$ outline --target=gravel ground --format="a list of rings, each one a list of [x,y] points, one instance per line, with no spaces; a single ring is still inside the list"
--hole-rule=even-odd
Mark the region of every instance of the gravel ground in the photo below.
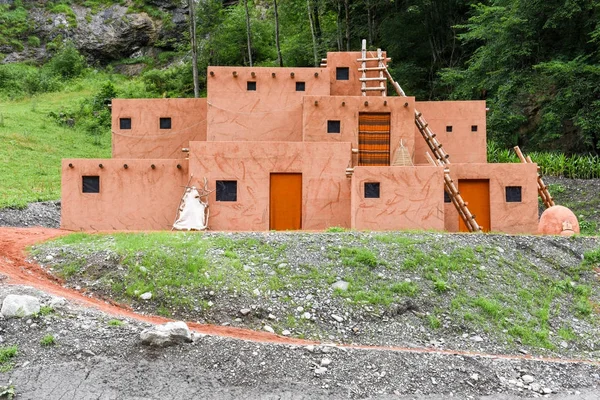
[[[123,326],[110,326],[108,322],[114,317],[70,303],[57,301],[50,296],[29,287],[0,284],[0,301],[8,294],[29,294],[37,297],[47,304],[54,300],[55,312],[45,316],[0,320],[2,345],[18,345],[18,352],[12,370],[0,374],[0,387],[12,385],[19,399],[170,399],[193,398],[224,399],[318,399],[367,398],[434,399],[453,398],[509,399],[541,396],[536,390],[551,390],[555,399],[595,399],[600,379],[600,366],[581,363],[574,364],[422,353],[351,349],[329,345],[309,346],[255,343],[219,337],[195,335],[194,343],[161,349],[149,348],[140,344],[138,333],[149,325],[133,320],[124,320]],[[54,346],[41,346],[40,339],[51,333],[57,341]],[[315,372],[324,359],[330,360],[327,370],[320,373]]]
[[[30,203],[25,209],[8,208],[0,209],[0,226],[17,227],[30,227],[39,226],[51,228],[59,228],[60,224],[61,201],[48,201],[44,202]]]

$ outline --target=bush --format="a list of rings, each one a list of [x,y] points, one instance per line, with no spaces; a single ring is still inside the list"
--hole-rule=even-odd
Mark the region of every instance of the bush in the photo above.
[[[53,74],[58,75],[66,79],[77,77],[81,75],[86,67],[85,58],[81,55],[72,42],[69,41],[55,54],[46,66]]]
[[[40,39],[38,37],[34,36],[29,36],[28,39],[28,45],[32,47],[39,47],[41,43]]]

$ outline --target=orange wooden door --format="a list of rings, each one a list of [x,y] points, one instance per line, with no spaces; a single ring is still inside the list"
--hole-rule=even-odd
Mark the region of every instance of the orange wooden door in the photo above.
[[[458,189],[464,201],[468,203],[468,207],[471,213],[476,216],[476,221],[485,233],[486,232],[490,231],[491,226],[490,221],[490,207],[489,184],[489,180],[458,180]],[[459,215],[459,230],[462,232],[467,232],[469,231]]]
[[[270,230],[300,230],[302,227],[302,174],[292,173],[272,173],[270,176]]]
[[[390,113],[359,113],[359,166],[390,166]]]

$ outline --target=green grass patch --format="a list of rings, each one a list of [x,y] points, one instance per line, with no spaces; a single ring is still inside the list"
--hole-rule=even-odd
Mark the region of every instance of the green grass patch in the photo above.
[[[40,345],[43,347],[48,347],[56,345],[57,342],[55,338],[52,334],[47,334],[40,339]]]
[[[124,322],[120,320],[116,319],[112,319],[107,322],[107,324],[108,326],[113,327],[120,327],[124,326]]]
[[[9,371],[13,368],[13,364],[11,361],[17,354],[19,348],[15,345],[12,346],[6,346],[0,347],[0,373],[4,373]]]

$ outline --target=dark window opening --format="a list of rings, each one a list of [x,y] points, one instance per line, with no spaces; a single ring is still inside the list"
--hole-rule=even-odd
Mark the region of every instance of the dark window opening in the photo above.
[[[378,182],[368,182],[364,184],[364,197],[367,198],[380,198],[380,183]]]
[[[100,181],[99,176],[83,176],[82,179],[82,192],[85,193],[99,193],[100,185]]]
[[[451,203],[451,199],[449,194],[445,191],[444,192],[444,203]]]
[[[521,202],[522,200],[522,187],[520,186],[507,186],[506,189],[506,202]]]
[[[327,123],[327,133],[340,133],[341,131],[341,124],[339,120],[328,120]]]
[[[349,80],[349,67],[337,67],[336,70],[336,80]]]
[[[296,82],[296,91],[305,91],[305,82]]]
[[[247,84],[247,90],[250,91],[256,91],[257,86],[255,81],[248,81]]]
[[[237,181],[224,181],[216,180],[216,201],[224,201],[233,202],[237,201]]]
[[[451,132],[453,131],[453,127],[451,126],[446,126],[446,132]]]
[[[171,118],[165,117],[167,118],[160,118],[160,129],[171,129]]]
[[[476,125],[472,125],[471,127],[471,131],[473,132],[477,132],[478,130],[478,126]]]
[[[120,118],[120,129],[131,129],[131,118]]]

